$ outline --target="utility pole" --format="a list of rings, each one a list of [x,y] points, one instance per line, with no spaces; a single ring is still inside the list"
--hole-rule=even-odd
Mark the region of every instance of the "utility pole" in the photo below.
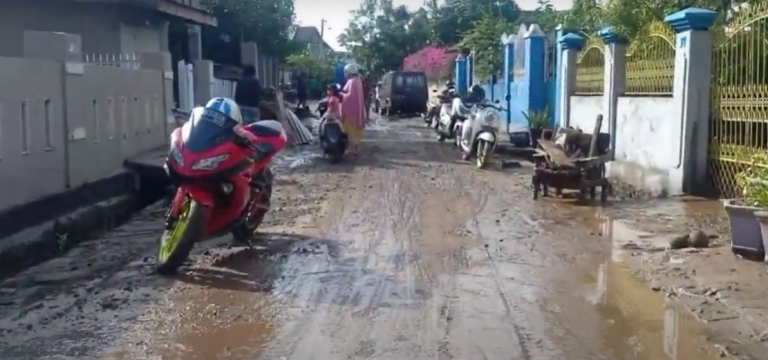
[[[321,39],[324,39],[324,33],[326,21],[325,19],[321,19],[321,24],[320,33]]]

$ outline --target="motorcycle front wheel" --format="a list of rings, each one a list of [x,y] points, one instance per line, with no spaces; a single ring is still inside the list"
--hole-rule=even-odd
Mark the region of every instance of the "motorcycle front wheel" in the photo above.
[[[486,166],[489,161],[491,154],[491,148],[492,146],[490,142],[483,140],[478,140],[478,143],[476,147],[476,164],[478,169],[482,169],[486,167]]]
[[[205,208],[193,200],[188,198],[184,201],[179,212],[178,218],[169,227],[164,230],[161,240],[158,255],[156,270],[157,273],[163,275],[172,275],[181,267],[188,257],[193,248],[195,243],[199,240],[202,235],[205,217]]]

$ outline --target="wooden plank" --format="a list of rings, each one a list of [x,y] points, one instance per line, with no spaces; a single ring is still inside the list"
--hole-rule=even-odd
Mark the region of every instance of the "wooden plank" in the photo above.
[[[571,160],[567,155],[564,150],[560,148],[557,144],[549,140],[538,139],[538,142],[541,147],[549,156],[552,162],[559,166],[573,166],[574,164]]]
[[[597,117],[590,144],[588,155],[590,157],[595,156],[596,154],[596,150],[598,138],[603,120],[603,115],[599,114]]]

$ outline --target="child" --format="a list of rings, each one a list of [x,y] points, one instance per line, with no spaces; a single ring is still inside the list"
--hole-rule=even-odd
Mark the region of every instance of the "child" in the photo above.
[[[327,110],[324,116],[330,118],[341,119],[341,105],[342,97],[339,86],[336,84],[331,84],[327,86],[326,96],[327,94]]]

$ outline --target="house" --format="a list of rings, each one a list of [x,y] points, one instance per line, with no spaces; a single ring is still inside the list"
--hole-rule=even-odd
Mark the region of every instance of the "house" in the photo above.
[[[306,46],[307,49],[312,57],[319,60],[330,60],[334,54],[334,50],[324,40],[318,29],[313,26],[298,26],[295,30],[292,40]]]
[[[217,26],[217,20],[203,8],[202,0],[90,0],[86,1],[72,0],[0,0],[0,35],[0,56],[13,57],[23,57],[23,31],[29,30],[70,33],[80,35],[83,53],[105,57],[146,52],[171,51],[173,42],[185,43],[180,46],[192,59],[199,58],[201,25]]]

